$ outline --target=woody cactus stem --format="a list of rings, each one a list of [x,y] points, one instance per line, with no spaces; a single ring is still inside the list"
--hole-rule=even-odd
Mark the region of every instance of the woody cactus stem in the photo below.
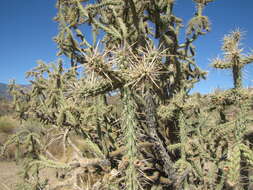
[[[234,64],[232,68],[233,76],[234,87],[238,89],[238,88],[242,88],[242,67],[237,64]]]
[[[160,154],[161,158],[164,163],[164,170],[172,184],[174,181],[175,183],[176,178],[175,174],[175,170],[173,166],[173,163],[163,144],[163,143],[159,136],[158,131],[158,123],[156,117],[156,111],[155,104],[153,99],[152,94],[150,89],[148,89],[145,95],[146,109],[146,116],[147,126],[148,126],[150,131],[150,135],[154,141],[154,144],[155,142],[157,152]]]

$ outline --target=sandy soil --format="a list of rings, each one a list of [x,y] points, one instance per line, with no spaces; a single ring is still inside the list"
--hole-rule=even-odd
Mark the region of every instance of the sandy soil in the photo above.
[[[20,170],[19,166],[17,166],[15,162],[1,161],[0,162],[0,190],[14,190],[17,183],[21,181],[21,178],[18,176],[19,168]]]
[[[21,168],[20,166],[16,165],[16,163],[12,161],[0,161],[0,190],[15,190],[16,184],[21,183],[22,181],[21,177],[18,174]],[[49,184],[51,185],[55,183],[56,182],[55,171],[52,169],[44,169],[43,171],[42,169],[41,176],[39,176],[43,179],[49,179]]]

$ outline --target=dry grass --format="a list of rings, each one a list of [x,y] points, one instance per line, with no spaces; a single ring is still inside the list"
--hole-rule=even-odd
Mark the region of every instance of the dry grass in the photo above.
[[[7,135],[13,134],[18,126],[19,126],[19,122],[15,119],[13,117],[6,115],[8,116],[4,116],[0,117],[0,133],[3,133]]]

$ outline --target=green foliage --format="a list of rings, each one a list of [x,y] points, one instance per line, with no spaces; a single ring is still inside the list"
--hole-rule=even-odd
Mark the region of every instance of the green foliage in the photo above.
[[[210,30],[210,24],[207,16],[203,15],[203,8],[213,0],[193,0],[196,4],[196,14],[188,23],[184,44],[179,43],[179,37],[182,26],[182,19],[173,14],[174,0],[145,1],[129,0],[111,0],[103,1],[57,0],[58,15],[54,18],[59,24],[59,33],[55,38],[61,56],[63,54],[70,59],[70,67],[65,67],[60,59],[55,65],[38,61],[38,66],[26,74],[31,80],[32,86],[31,90],[17,88],[15,84],[10,85],[14,99],[14,104],[21,119],[26,120],[32,118],[41,122],[36,131],[26,128],[11,137],[4,147],[12,143],[22,144],[27,147],[27,153],[23,163],[24,168],[23,177],[34,187],[40,187],[39,171],[43,168],[56,168],[60,180],[49,189],[64,187],[75,189],[126,189],[130,190],[147,189],[235,189],[246,188],[248,183],[243,175],[252,165],[251,142],[246,129],[250,122],[249,111],[252,100],[249,93],[240,88],[240,80],[236,76],[235,89],[203,97],[199,95],[189,95],[190,89],[201,79],[205,78],[206,73],[199,68],[195,62],[195,53],[194,41]],[[224,51],[236,50],[240,54],[238,32],[225,37]],[[239,77],[242,65],[251,62],[251,56],[239,56],[240,58],[236,67],[241,67],[232,71]],[[214,65],[224,65],[228,68],[234,67],[232,54],[221,61],[216,61]],[[237,106],[236,117],[229,119],[226,112],[230,106]],[[93,42],[82,31],[84,25],[93,35]],[[57,145],[58,155],[51,151]],[[116,99],[117,103],[113,102],[111,96]],[[96,43],[99,35],[100,44]]]

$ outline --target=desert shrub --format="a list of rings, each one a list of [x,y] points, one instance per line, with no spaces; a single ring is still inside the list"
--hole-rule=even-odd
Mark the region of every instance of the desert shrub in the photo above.
[[[0,96],[0,116],[3,116],[13,114],[14,110],[12,104],[11,105],[11,100],[6,100],[8,99],[2,98]]]

